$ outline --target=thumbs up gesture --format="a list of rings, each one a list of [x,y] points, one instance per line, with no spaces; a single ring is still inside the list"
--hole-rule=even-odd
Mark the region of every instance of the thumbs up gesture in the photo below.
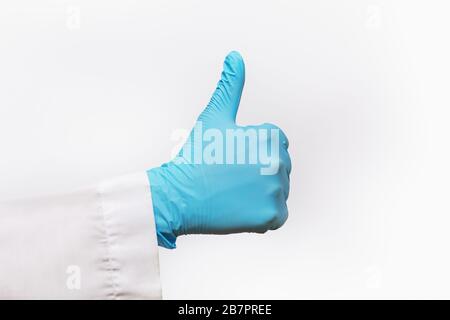
[[[241,232],[254,232],[261,233],[279,228],[286,221],[288,214],[286,202],[289,192],[289,176],[291,169],[287,136],[276,126],[268,123],[256,126],[237,126],[236,119],[245,80],[245,68],[243,60],[239,53],[232,51],[225,59],[221,78],[210,101],[199,117],[184,146],[173,160],[147,172],[150,183],[159,245],[169,248],[175,248],[176,237],[186,234],[225,234]]]

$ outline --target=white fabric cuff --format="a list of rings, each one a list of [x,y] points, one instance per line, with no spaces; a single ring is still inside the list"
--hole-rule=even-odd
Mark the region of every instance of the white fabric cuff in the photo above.
[[[106,256],[100,264],[108,274],[107,286],[109,286],[108,297],[114,299],[161,299],[161,288],[159,274],[159,264],[156,231],[153,213],[152,201],[149,183],[146,173],[128,175],[98,184],[98,191],[100,198],[100,209],[104,234],[102,241],[106,248]]]

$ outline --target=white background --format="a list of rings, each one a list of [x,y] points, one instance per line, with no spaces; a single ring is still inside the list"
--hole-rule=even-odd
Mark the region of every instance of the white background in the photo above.
[[[276,123],[289,135],[293,169],[291,179],[290,218],[282,229],[262,235],[200,236],[180,237],[177,250],[159,250],[164,298],[449,298],[450,270],[449,140],[450,136],[449,61],[449,1],[260,1],[150,1],[74,0],[68,1],[1,0],[0,5],[0,198],[5,199],[68,190],[121,174],[144,170],[168,161],[174,144],[170,133],[179,128],[189,129],[208,100],[219,77],[223,57],[231,50],[239,50],[246,60],[247,79],[238,119],[239,124]]]

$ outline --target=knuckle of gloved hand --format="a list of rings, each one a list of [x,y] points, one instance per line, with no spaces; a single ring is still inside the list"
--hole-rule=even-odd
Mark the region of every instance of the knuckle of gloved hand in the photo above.
[[[258,221],[258,229],[264,232],[275,229],[279,227],[284,223],[283,218],[282,210],[280,210],[280,201],[284,201],[284,189],[280,183],[274,183],[268,190],[266,195],[268,203],[265,209],[260,215]]]
[[[285,163],[286,167],[285,168],[287,171],[289,175],[292,169],[292,162],[290,157],[289,154],[286,154],[286,158]]]
[[[289,145],[289,141],[286,134],[285,134],[281,128],[274,124],[270,123],[265,123],[260,127],[262,127],[270,131],[275,130],[277,133],[278,131],[279,143],[280,147],[282,146],[287,149]],[[268,134],[268,139],[270,139],[272,138],[271,134]]]
[[[270,229],[270,230],[274,230],[278,229],[283,226],[286,221],[288,217],[288,213],[287,212],[278,214],[276,221],[275,219],[274,222],[274,223]]]
[[[287,166],[286,160],[284,160],[284,159],[280,157],[277,164],[279,169],[277,173],[279,175],[281,171],[282,170],[286,170]]]
[[[268,176],[267,175],[266,186],[266,196],[268,196],[271,200],[275,200],[282,199],[284,194],[284,189],[281,177],[281,172],[280,167],[276,175]]]
[[[275,208],[271,208],[266,210],[260,215],[258,223],[257,228],[263,233],[271,229],[272,227],[276,222],[279,218],[279,214],[277,210]]]
[[[270,230],[275,230],[283,226],[287,219],[288,215],[287,209],[282,209],[287,207],[278,203],[268,210],[261,216],[259,228],[263,233]]]
[[[279,155],[272,155],[270,159],[270,163],[262,165],[265,171],[264,175],[269,179],[271,178],[278,179],[275,177],[279,176],[283,169],[286,169],[287,164],[285,160],[278,154]]]

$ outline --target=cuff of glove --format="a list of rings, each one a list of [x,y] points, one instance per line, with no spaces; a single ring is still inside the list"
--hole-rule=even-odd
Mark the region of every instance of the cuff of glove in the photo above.
[[[169,191],[161,172],[162,167],[147,170],[147,174],[150,185],[156,229],[158,245],[170,249],[176,248],[176,236],[173,231],[173,226],[174,224],[171,206],[171,202],[169,198]]]

